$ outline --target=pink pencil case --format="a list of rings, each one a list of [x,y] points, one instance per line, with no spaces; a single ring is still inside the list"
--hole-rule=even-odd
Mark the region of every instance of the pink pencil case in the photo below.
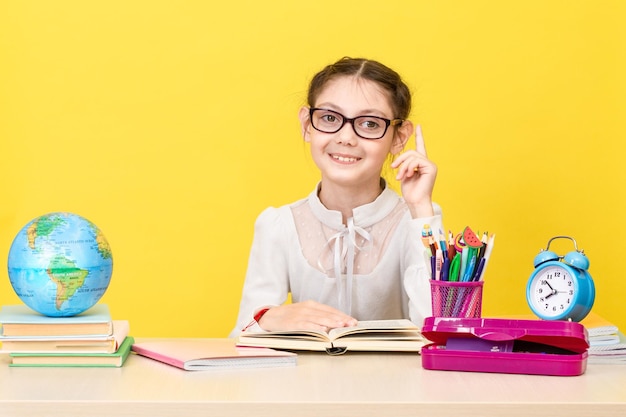
[[[585,373],[589,346],[587,332],[583,325],[577,322],[483,318],[467,318],[427,317],[424,322],[422,334],[433,343],[424,346],[421,351],[422,365],[425,369],[479,372],[566,376],[580,375]]]

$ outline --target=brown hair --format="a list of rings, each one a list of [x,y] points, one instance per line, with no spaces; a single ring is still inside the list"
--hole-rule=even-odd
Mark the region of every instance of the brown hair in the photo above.
[[[354,76],[371,81],[376,83],[389,93],[390,103],[395,113],[394,117],[399,118],[404,120],[408,118],[411,108],[411,94],[408,87],[403,81],[398,73],[377,61],[361,58],[344,57],[333,64],[328,65],[314,76],[310,82],[307,99],[309,106],[314,107],[318,96],[328,82],[339,76]]]

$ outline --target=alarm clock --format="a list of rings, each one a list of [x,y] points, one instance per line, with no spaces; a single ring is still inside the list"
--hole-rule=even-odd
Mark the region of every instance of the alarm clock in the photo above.
[[[583,250],[579,251],[575,239],[568,236],[555,236],[549,240],[546,249],[542,249],[534,259],[534,269],[528,281],[526,295],[528,304],[535,315],[544,320],[561,320],[580,321],[587,316],[593,306],[595,297],[595,287],[591,276],[588,271],[589,261]],[[555,252],[549,250],[550,243],[556,239],[568,239],[573,242],[575,250],[559,257]]]

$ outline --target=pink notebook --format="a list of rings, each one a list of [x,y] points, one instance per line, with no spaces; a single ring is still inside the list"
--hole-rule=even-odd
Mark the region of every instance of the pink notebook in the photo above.
[[[142,356],[186,370],[208,370],[266,367],[292,366],[296,365],[297,354],[267,348],[249,347],[237,347],[235,339],[169,339],[134,343],[131,350]]]

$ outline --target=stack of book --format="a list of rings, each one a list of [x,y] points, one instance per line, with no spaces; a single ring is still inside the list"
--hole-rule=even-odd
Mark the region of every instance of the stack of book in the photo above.
[[[585,326],[588,332],[589,346],[588,355],[588,363],[626,364],[626,337],[621,333],[616,325],[596,314],[590,313],[581,323]]]
[[[121,367],[129,354],[134,340],[129,334],[129,322],[125,320],[112,320],[108,306],[104,304],[98,304],[78,315],[70,317],[50,317],[39,314],[25,305],[4,305],[0,310],[0,353],[8,353],[11,359],[10,366],[73,367]]]

